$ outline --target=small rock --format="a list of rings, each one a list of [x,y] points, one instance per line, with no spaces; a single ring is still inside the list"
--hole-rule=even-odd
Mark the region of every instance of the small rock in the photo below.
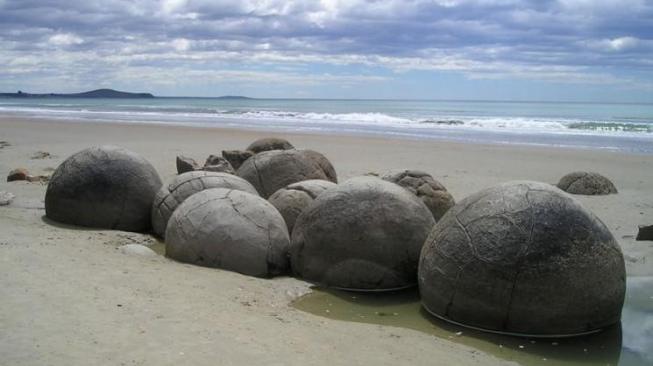
[[[32,182],[41,182],[45,183],[49,181],[50,177],[49,175],[28,175],[26,178],[27,181]]]
[[[7,182],[15,181],[26,180],[29,175],[28,171],[26,169],[22,168],[19,168],[12,170],[7,177]]]
[[[640,225],[636,240],[641,241],[645,240],[652,241],[653,241],[653,225]]]
[[[254,155],[253,151],[243,150],[222,150],[222,156],[232,165],[233,169],[237,170],[245,161]]]
[[[157,256],[156,252],[146,246],[139,244],[127,244],[119,247],[120,252],[124,254],[137,256],[148,257]]]
[[[176,157],[176,165],[178,174],[181,174],[186,172],[198,170],[199,166],[195,160],[191,158],[180,155]]]
[[[0,206],[4,206],[8,205],[12,202],[15,197],[16,196],[12,193],[5,191],[0,191]]]
[[[228,160],[221,156],[214,155],[210,155],[207,159],[204,165],[201,170],[207,171],[228,173],[229,174],[236,174],[234,169]]]
[[[9,142],[5,141],[0,141],[0,149],[2,149],[6,147],[11,146],[11,144]]]
[[[53,157],[49,152],[43,151],[39,151],[32,155],[31,159],[48,159]]]

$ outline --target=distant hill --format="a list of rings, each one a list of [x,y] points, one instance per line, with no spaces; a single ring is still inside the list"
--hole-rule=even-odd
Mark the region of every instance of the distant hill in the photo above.
[[[51,97],[60,98],[155,98],[151,93],[135,93],[118,91],[111,89],[98,89],[90,91],[78,93],[73,93],[61,94],[57,93],[39,94],[26,93],[19,91],[16,93],[0,93],[0,97],[29,98],[47,98]]]
[[[226,99],[231,100],[248,99],[254,99],[249,97],[243,96],[237,96],[225,95],[227,96],[222,96],[215,98],[218,99]]]

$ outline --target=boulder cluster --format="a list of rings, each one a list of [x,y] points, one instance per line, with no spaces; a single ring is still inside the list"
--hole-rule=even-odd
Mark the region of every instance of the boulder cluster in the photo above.
[[[255,141],[244,150],[224,150],[221,156],[211,155],[201,169],[193,159],[177,157],[178,175],[164,186],[153,166],[133,152],[113,146],[94,147],[77,153],[65,160],[52,175],[45,197],[47,218],[66,224],[151,233],[166,240],[166,256],[180,262],[223,269],[257,277],[292,275],[322,286],[355,291],[390,291],[418,285],[424,308],[436,317],[483,330],[534,336],[574,335],[596,331],[619,321],[625,294],[625,267],[621,249],[606,226],[574,198],[553,185],[527,181],[508,182],[471,195],[458,203],[442,184],[426,172],[408,169],[391,171],[377,176],[355,177],[340,183],[333,165],[324,155],[314,150],[298,149],[284,139],[268,138]],[[595,187],[581,179],[597,180],[583,175],[560,181],[563,187]]]

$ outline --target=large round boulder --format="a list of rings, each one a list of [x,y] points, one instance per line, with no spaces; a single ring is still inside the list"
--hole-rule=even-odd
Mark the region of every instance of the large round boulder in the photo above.
[[[617,190],[613,183],[607,178],[599,173],[591,172],[579,172],[570,173],[562,177],[557,185],[557,187],[564,191],[572,194],[589,195],[601,195],[616,194]]]
[[[236,174],[251,183],[257,190],[262,197],[267,198],[276,191],[292,183],[313,179],[320,179],[336,182],[336,177],[330,177],[321,165],[302,150],[275,150],[260,153],[246,160],[238,170]]]
[[[269,197],[268,201],[280,212],[286,223],[289,233],[291,233],[297,218],[306,207],[321,193],[327,189],[337,185],[332,182],[324,180],[307,180],[291,184],[277,191]]]
[[[414,286],[417,280],[416,274],[420,250],[435,221],[427,207],[416,197],[401,187],[374,177],[357,177],[324,191],[300,214],[293,229],[290,253],[292,270],[298,277],[330,287],[353,290],[370,291],[390,290]]]
[[[156,194],[152,207],[152,227],[155,234],[161,237],[164,237],[169,218],[180,204],[190,196],[206,189],[217,188],[223,188],[239,190],[253,194],[258,195],[257,191],[250,183],[239,177],[223,172],[199,171],[194,171],[181,174],[173,178],[169,184],[163,186]]]
[[[288,272],[288,256],[289,236],[283,218],[273,206],[261,197],[241,191],[218,188],[202,191],[191,196],[180,205],[170,218],[166,232],[166,256],[182,262],[223,269],[259,277],[270,277]]]
[[[419,268],[419,285],[424,307],[436,316],[465,325],[491,331],[538,336],[571,335],[591,332],[613,324],[619,321],[625,293],[625,265],[620,247],[606,226],[590,212],[586,210],[571,196],[548,184],[520,181],[507,183],[487,189],[468,197],[449,210],[434,227],[422,250]]]
[[[251,143],[246,149],[256,154],[266,151],[279,150],[287,150],[294,149],[294,147],[291,143],[284,139],[280,138],[275,138],[269,137],[259,139]]]
[[[445,214],[447,210],[454,206],[455,200],[442,184],[436,180],[429,174],[425,172],[417,170],[398,170],[389,172],[383,175],[382,179],[395,183],[407,189],[421,199],[429,209],[437,221]]]
[[[328,159],[322,154],[316,151],[308,149],[303,150],[298,150],[301,152],[320,166],[329,181],[337,182],[337,174],[334,167]]]
[[[86,149],[76,153],[68,158],[55,170],[47,187],[45,198],[46,217],[61,223],[90,227],[140,232],[149,230],[151,206],[157,191],[161,185],[160,177],[150,163],[140,156],[128,150],[114,146],[101,146]]]

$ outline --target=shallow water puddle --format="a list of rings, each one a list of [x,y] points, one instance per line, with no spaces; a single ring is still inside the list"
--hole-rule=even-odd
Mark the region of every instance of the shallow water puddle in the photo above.
[[[486,333],[465,328],[445,322],[430,315],[421,308],[417,289],[386,293],[358,293],[314,288],[313,292],[300,298],[293,303],[294,308],[313,314],[333,319],[407,328],[419,331],[469,346],[506,360],[514,361],[524,365],[649,365],[653,364],[653,277],[633,277],[628,279],[628,289],[621,324],[589,336],[559,339],[523,338]]]
[[[166,249],[165,242],[159,239],[155,239],[157,240],[151,245],[148,247],[151,249],[155,252],[160,255],[165,256]]]

